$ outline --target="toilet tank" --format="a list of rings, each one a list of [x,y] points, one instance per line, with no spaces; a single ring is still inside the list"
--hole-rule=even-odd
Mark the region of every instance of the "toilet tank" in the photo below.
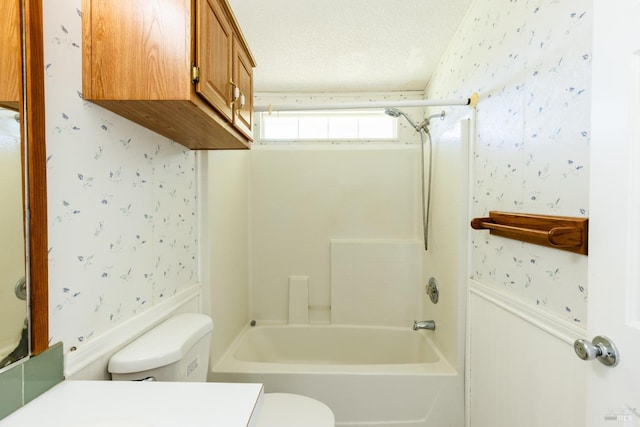
[[[205,382],[207,376],[211,337],[213,326],[212,319],[205,315],[197,313],[176,314],[155,327],[120,350],[110,358],[108,368],[113,380],[147,380],[189,382]]]

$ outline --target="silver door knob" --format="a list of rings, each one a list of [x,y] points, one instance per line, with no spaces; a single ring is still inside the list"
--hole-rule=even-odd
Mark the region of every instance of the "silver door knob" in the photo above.
[[[581,360],[592,360],[597,358],[603,364],[611,367],[616,366],[619,360],[619,353],[615,345],[607,338],[603,336],[596,336],[591,343],[587,340],[579,339],[574,342],[574,350]]]

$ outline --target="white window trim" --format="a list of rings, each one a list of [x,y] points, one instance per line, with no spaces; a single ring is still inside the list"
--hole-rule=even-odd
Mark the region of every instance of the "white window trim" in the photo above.
[[[257,138],[256,143],[273,144],[325,144],[338,143],[342,144],[355,143],[362,143],[395,142],[399,141],[399,130],[396,118],[390,117],[385,115],[383,110],[328,110],[326,111],[307,111],[281,112],[270,114],[266,112],[261,113],[257,113],[256,122]],[[265,123],[264,119],[272,116],[298,119],[296,125],[299,126],[299,119],[303,118],[316,117],[327,118],[327,126],[326,137],[300,137],[300,128],[295,129],[296,137],[288,138],[265,138]],[[330,118],[334,117],[355,117],[358,119],[357,136],[342,137],[329,135],[330,129]],[[372,117],[388,120],[390,133],[379,138],[370,136],[365,133],[361,137],[359,122],[361,118],[370,118]]]

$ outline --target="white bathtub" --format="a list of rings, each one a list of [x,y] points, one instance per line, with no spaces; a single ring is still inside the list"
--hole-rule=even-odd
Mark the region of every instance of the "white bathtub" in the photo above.
[[[429,331],[416,332],[408,328],[368,327],[333,325],[313,326],[249,326],[236,340],[212,370],[211,380],[229,382],[258,382],[264,384],[266,392],[290,392],[304,395],[323,401],[334,411],[337,426],[382,426],[389,427],[462,426],[464,422],[462,403],[463,387],[461,378],[432,343]]]

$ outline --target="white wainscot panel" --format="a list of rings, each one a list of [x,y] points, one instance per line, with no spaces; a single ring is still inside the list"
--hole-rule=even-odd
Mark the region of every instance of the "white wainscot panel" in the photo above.
[[[471,283],[468,304],[469,323],[467,356],[469,372],[469,424],[473,427],[584,426],[584,410],[587,362],[582,361],[575,355],[572,345],[573,339],[584,338],[584,330],[573,325],[566,325],[562,321],[551,316],[523,306],[477,283]]]

